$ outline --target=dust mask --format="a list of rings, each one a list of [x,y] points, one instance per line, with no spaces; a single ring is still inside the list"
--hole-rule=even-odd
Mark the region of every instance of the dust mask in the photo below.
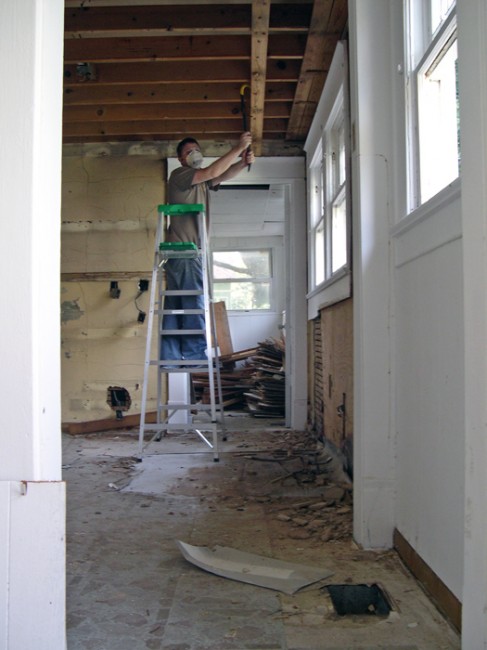
[[[194,149],[189,152],[186,158],[186,164],[192,168],[199,169],[202,165],[204,159],[202,154],[198,149]]]

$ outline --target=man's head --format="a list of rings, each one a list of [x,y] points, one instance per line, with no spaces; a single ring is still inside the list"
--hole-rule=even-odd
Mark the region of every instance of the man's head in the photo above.
[[[198,168],[202,166],[203,158],[198,141],[194,138],[190,137],[185,137],[177,146],[177,155],[180,162],[183,166]]]

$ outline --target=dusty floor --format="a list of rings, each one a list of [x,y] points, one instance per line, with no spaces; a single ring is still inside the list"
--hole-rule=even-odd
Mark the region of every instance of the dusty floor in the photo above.
[[[303,435],[287,431],[274,422],[228,417],[229,440],[221,445],[219,462],[194,433],[171,434],[148,447],[140,464],[134,461],[137,450],[136,432],[118,432],[64,438],[64,475],[68,489],[67,568],[68,650],[245,650],[376,650],[432,650],[461,648],[459,639],[392,552],[369,553],[361,550],[351,541],[351,492],[303,466],[302,458],[310,441],[299,443]],[[220,577],[196,567],[183,558],[176,544],[177,539],[199,547],[226,546],[268,557],[321,567],[334,572],[329,578],[306,587],[292,595]],[[379,584],[390,598],[393,608],[388,616],[337,616],[325,584]]]

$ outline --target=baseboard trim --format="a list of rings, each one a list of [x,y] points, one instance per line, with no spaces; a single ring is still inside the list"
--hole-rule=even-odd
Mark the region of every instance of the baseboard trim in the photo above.
[[[402,560],[424,589],[439,610],[448,620],[459,633],[461,630],[462,604],[420,556],[398,530],[395,528],[393,540],[394,547]]]

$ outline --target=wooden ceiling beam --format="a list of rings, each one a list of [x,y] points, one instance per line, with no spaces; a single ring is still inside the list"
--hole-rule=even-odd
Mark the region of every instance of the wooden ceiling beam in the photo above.
[[[80,68],[76,65],[70,64],[64,66],[64,86],[83,84],[87,85],[117,84],[121,83],[126,84],[184,82],[188,84],[206,82],[212,82],[216,83],[233,81],[243,83],[248,82],[250,75],[249,62],[241,61],[227,61],[224,66],[203,66],[197,61],[183,61],[179,62],[169,61],[167,62],[154,62],[128,63],[123,65],[103,63],[94,65],[90,73],[91,77],[83,77],[84,66]],[[279,61],[269,60],[267,64],[267,78],[271,81],[297,81],[300,70],[300,62],[295,60]]]
[[[187,5],[173,3],[173,5],[98,7],[70,7],[65,9],[65,37],[82,38],[139,35],[163,34],[167,36],[186,34],[218,33],[222,31],[249,34],[252,23],[252,8],[249,4]],[[311,8],[309,4],[290,4],[273,4],[270,19],[270,29],[277,31],[307,31],[310,22]]]
[[[208,61],[234,59],[251,60],[251,42],[249,37],[233,36],[175,36],[170,38],[152,37],[102,39],[104,38],[82,39],[66,39],[64,45],[64,60],[66,64],[83,62],[98,63],[147,61],[182,60],[196,59]],[[268,57],[276,59],[302,59],[305,49],[306,39],[303,34],[278,34],[269,37]]]
[[[305,53],[303,58],[302,67],[297,86],[293,109],[290,118],[286,138],[292,140],[301,140],[305,139],[320,97],[336,44],[340,36],[337,32],[333,33],[329,30],[338,29],[338,25],[343,25],[343,16],[344,4],[335,0],[315,0],[311,20]]]
[[[92,137],[105,136],[148,135],[156,133],[165,137],[169,135],[179,137],[190,134],[197,133],[209,135],[215,134],[228,133],[234,134],[234,139],[238,139],[241,129],[241,121],[236,119],[218,120],[203,120],[195,119],[135,121],[125,122],[107,122],[103,123],[91,122],[79,122],[64,124],[64,133],[65,137],[82,136],[88,139]],[[285,133],[287,120],[283,119],[265,119],[263,131]]]
[[[238,100],[234,102],[222,102],[213,104],[187,103],[183,106],[176,104],[148,104],[92,106],[65,106],[63,113],[63,120],[64,124],[79,122],[102,122],[160,120],[203,119],[207,120],[238,119],[241,123],[240,106]],[[291,111],[291,102],[273,102],[265,106],[265,112],[266,118],[284,118],[288,119]]]
[[[267,56],[269,33],[270,9],[270,0],[252,0],[252,32],[251,47],[252,51],[251,68],[251,86],[250,129],[252,133],[252,147],[256,156],[260,156],[262,152],[265,92],[267,69]]]
[[[198,83],[172,82],[170,83],[148,84],[127,84],[94,86],[89,84],[66,87],[64,91],[64,106],[107,104],[120,104],[173,103],[183,105],[188,102],[209,103],[232,101],[239,97],[240,83]],[[266,84],[265,102],[293,101],[295,92],[295,84],[291,82],[274,82]]]

